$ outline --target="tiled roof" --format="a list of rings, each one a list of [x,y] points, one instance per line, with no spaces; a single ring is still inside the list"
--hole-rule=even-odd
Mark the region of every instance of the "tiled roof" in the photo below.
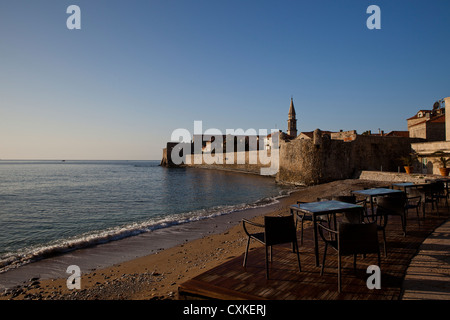
[[[430,121],[432,122],[441,123],[445,123],[445,114],[444,114],[437,116],[431,119]]]
[[[443,115],[436,116],[428,119],[423,119],[423,120],[419,122],[409,126],[409,127],[413,127],[419,125],[420,125],[427,122],[436,123],[445,123],[445,114],[441,114]]]
[[[409,137],[409,131],[392,131],[388,133],[387,132],[386,136],[390,136],[403,137]]]
[[[407,119],[407,120],[411,120],[414,119],[419,118],[418,115],[419,112],[427,112],[431,113],[433,111],[431,110],[427,110],[423,109],[418,111],[417,112],[414,116]]]

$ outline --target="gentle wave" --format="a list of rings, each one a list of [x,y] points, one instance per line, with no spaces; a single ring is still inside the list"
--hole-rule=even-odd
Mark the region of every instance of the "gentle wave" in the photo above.
[[[153,220],[121,226],[100,231],[83,234],[73,238],[60,240],[47,245],[33,248],[26,248],[12,254],[6,254],[0,260],[0,273],[34,262],[47,258],[75,250],[110,242],[141,234],[147,232],[200,220],[212,218],[217,216],[229,214],[251,208],[263,207],[277,203],[280,198],[287,196],[296,190],[284,190],[277,196],[269,198],[264,198],[252,203],[198,210],[194,212],[190,212],[168,216],[158,220]]]

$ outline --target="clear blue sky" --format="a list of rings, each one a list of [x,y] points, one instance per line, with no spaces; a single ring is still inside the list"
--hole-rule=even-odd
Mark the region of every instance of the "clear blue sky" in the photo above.
[[[299,131],[354,129],[361,133],[367,130],[407,130],[406,120],[422,108],[431,108],[436,100],[450,96],[450,0],[371,1],[357,0],[303,1],[200,0],[94,1],[39,1],[1,0],[0,5],[0,159],[160,159],[164,147],[174,129],[183,128],[193,131],[193,120],[202,120],[204,129],[286,129],[290,98],[294,97]],[[81,8],[81,30],[68,30],[66,8],[73,3]],[[368,30],[366,8],[373,3],[381,8],[381,30]]]

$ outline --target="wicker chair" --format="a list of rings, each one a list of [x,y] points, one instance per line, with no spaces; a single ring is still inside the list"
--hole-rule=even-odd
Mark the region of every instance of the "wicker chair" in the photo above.
[[[417,191],[420,193],[421,197],[422,206],[423,214],[423,219],[425,219],[426,207],[426,203],[431,203],[433,211],[436,206],[436,210],[439,216],[439,210],[438,205],[439,197],[436,196],[436,192],[439,188],[434,184],[436,183],[431,183],[426,185],[425,185],[418,189]]]
[[[406,212],[407,214],[410,209],[416,209],[417,219],[419,225],[420,227],[420,214],[419,210],[422,205],[422,196],[420,192],[420,191],[415,188],[411,188],[413,189],[409,190],[407,199],[406,204]]]
[[[350,223],[340,222],[338,226],[337,230],[330,229],[321,223],[318,223],[319,234],[325,243],[324,255],[320,274],[323,275],[328,246],[330,246],[336,250],[338,254],[338,292],[342,292],[341,269],[341,256],[353,255],[354,259],[353,264],[356,271],[356,262],[357,254],[367,254],[376,253],[378,256],[378,264],[380,267],[381,261],[378,239],[377,223]],[[331,241],[329,237],[325,236],[325,233],[334,234]]]
[[[448,199],[448,195],[446,191],[446,188],[443,182],[439,181],[431,184],[432,193],[432,197],[436,200],[437,212],[439,217],[440,215],[438,208],[439,203],[441,199],[445,200],[447,211],[449,208]]]
[[[376,212],[376,216],[382,219],[385,219],[384,225],[384,229],[388,220],[388,216],[400,216],[401,218],[402,228],[404,236],[406,236],[407,210],[406,208],[407,204],[407,199],[404,193],[394,196],[387,196],[379,198],[377,204]]]
[[[266,274],[266,278],[269,279],[269,247],[270,249],[270,260],[272,260],[272,246],[282,244],[291,243],[293,248],[294,253],[296,253],[299,267],[299,271],[301,271],[300,259],[297,240],[296,229],[293,216],[289,215],[290,216],[264,216],[264,225],[255,223],[246,219],[243,219],[243,228],[248,237],[247,245],[244,258],[243,266],[246,267],[248,253],[250,242],[252,239],[259,242],[265,246]],[[249,224],[263,229],[263,232],[250,233],[246,225]]]

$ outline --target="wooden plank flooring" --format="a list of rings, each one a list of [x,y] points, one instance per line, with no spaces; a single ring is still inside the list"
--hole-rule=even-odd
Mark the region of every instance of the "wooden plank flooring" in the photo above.
[[[418,226],[416,213],[411,210],[408,217],[406,238],[402,234],[400,217],[390,217],[388,227],[386,231],[387,239],[387,257],[385,257],[381,247],[381,289],[368,289],[366,283],[367,279],[370,275],[366,273],[367,267],[377,263],[377,255],[358,256],[356,273],[354,273],[352,256],[342,258],[342,293],[337,292],[337,253],[333,248],[328,249],[324,274],[320,277],[320,267],[315,266],[312,235],[312,228],[305,228],[303,245],[299,247],[302,271],[299,271],[296,256],[289,246],[273,246],[273,261],[270,265],[270,280],[266,279],[264,247],[252,241],[246,268],[242,267],[243,255],[232,259],[184,283],[179,286],[179,299],[215,299],[234,300],[238,299],[251,300],[267,299],[272,300],[395,300],[400,298],[402,283],[408,266],[424,239],[438,226],[448,219],[449,213],[445,207],[440,207],[440,216],[428,209],[425,219]],[[319,240],[320,262],[323,255],[323,242]]]

